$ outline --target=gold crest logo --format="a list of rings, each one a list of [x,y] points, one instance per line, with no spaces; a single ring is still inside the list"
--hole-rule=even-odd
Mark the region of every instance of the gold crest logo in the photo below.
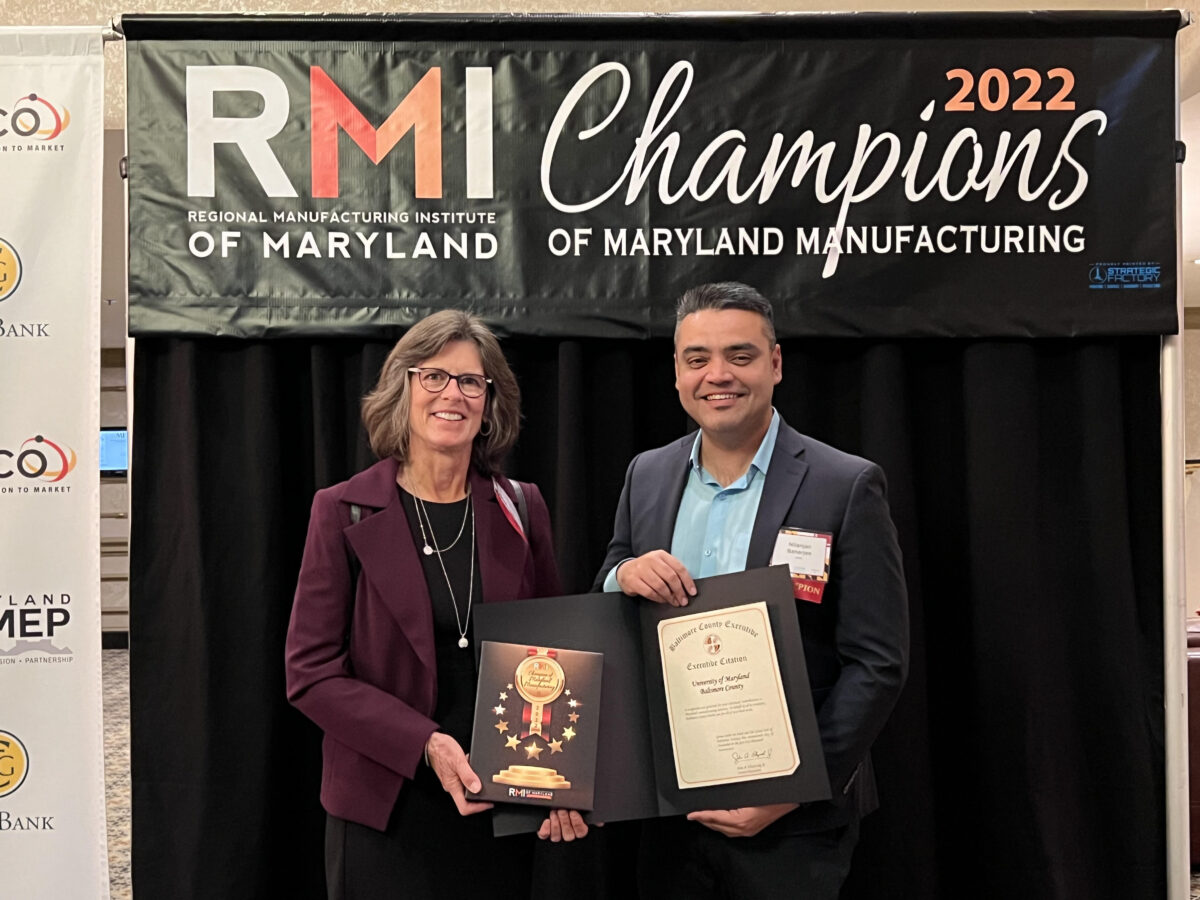
[[[15,292],[20,283],[23,273],[23,266],[14,246],[5,239],[0,238],[0,301],[5,300]]]
[[[29,771],[29,757],[24,745],[16,736],[0,729],[0,797],[4,797],[15,792],[23,783]]]

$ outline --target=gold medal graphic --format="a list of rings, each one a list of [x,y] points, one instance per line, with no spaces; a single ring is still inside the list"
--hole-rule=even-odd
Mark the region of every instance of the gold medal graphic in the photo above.
[[[527,759],[538,760],[545,748],[537,739],[548,742],[551,755],[562,751],[562,740],[552,740],[549,731],[551,716],[550,705],[563,694],[566,682],[565,673],[556,658],[557,650],[539,647],[528,647],[526,656],[516,667],[511,685],[525,702],[519,739],[531,739],[523,748]],[[513,765],[492,776],[492,782],[514,786],[550,790],[571,788],[571,783],[553,768],[527,765]],[[507,746],[515,751],[520,743],[515,736],[507,740]]]
[[[549,727],[550,719],[549,705],[560,696],[565,686],[565,675],[561,666],[555,658],[557,651],[544,648],[529,648],[527,657],[517,666],[514,677],[514,687],[526,703],[523,716],[522,738],[532,735],[544,736],[544,729]]]

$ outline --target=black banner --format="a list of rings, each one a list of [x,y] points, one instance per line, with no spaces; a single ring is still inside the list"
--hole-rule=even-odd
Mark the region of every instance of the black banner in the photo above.
[[[672,300],[692,283],[732,279],[752,283],[776,303],[780,336],[1039,336],[1176,332],[1175,12],[1156,13],[586,18],[251,18],[127,17],[131,332],[248,336],[390,333],[443,306],[470,307],[504,333],[625,336],[670,333]]]

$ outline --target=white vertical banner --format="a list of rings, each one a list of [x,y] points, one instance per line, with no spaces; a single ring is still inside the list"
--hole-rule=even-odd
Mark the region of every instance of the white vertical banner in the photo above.
[[[27,899],[109,898],[105,822],[100,638],[99,505],[99,355],[101,179],[103,136],[103,42],[100,28],[0,28],[0,342],[0,558],[0,896]]]

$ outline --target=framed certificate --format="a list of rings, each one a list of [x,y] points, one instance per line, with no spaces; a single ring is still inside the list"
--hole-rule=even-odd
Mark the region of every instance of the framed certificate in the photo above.
[[[639,603],[647,710],[660,816],[706,809],[729,809],[783,802],[809,802],[831,797],[808,677],[791,576],[785,565],[696,580],[698,592],[685,608],[647,602]]]
[[[689,789],[790,775],[801,765],[779,668],[767,606],[761,602],[664,619],[658,623],[658,646],[678,788]]]

